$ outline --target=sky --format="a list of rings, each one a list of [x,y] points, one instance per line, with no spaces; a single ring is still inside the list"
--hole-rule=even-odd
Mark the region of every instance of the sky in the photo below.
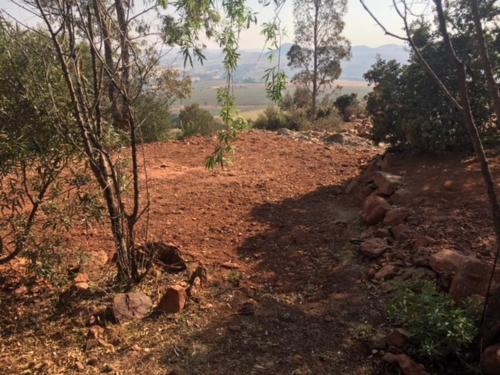
[[[364,45],[372,47],[377,47],[386,44],[401,44],[401,42],[389,36],[385,36],[383,32],[369,16],[363,8],[358,0],[348,0],[348,11],[345,17],[345,21],[346,25],[344,35],[351,41],[352,45]],[[401,28],[401,22],[396,15],[392,6],[392,0],[366,0],[367,4],[372,10],[384,23],[391,31],[399,32]],[[262,49],[264,45],[264,38],[260,35],[261,26],[257,25],[242,33],[240,40],[240,47],[243,49]],[[294,0],[286,0],[288,1],[281,13],[281,17],[287,30],[287,36],[282,42],[289,42],[293,41],[293,14],[292,9]],[[24,22],[31,24],[35,21],[33,16],[21,11],[9,0],[0,0],[0,9],[8,11],[12,15]],[[257,16],[259,24],[272,19],[272,9],[268,7],[264,8],[260,6],[258,0],[248,0],[248,5],[258,12]],[[217,48],[216,44],[212,42],[207,42],[208,48]]]
[[[359,0],[348,0],[348,9],[345,19],[346,26],[343,34],[351,41],[352,45],[364,45],[372,47],[376,47],[387,44],[401,44],[401,41],[385,35],[383,31],[379,28],[360,4]],[[401,21],[394,11],[392,4],[392,0],[366,0],[365,2],[370,8],[391,31],[399,32],[402,27]],[[240,43],[243,49],[261,49],[265,39],[260,34],[260,26],[255,26],[241,35]],[[288,38],[284,41],[289,42],[293,41],[293,0],[288,0],[281,14],[281,18],[287,30]],[[258,0],[248,0],[248,4],[259,13],[257,17],[259,24],[272,18],[272,12],[269,7],[265,8],[259,5]]]

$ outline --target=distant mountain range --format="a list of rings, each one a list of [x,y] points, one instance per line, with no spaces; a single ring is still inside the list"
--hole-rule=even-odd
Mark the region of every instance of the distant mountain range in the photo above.
[[[340,79],[347,80],[363,80],[363,75],[375,62],[378,56],[387,60],[394,59],[401,63],[407,62],[408,58],[408,51],[402,46],[391,44],[378,47],[358,46],[352,46],[352,56],[351,60],[342,62],[342,74]],[[265,71],[270,65],[267,58],[268,51],[246,50],[240,50],[241,56],[238,68],[235,74],[235,80],[242,82],[261,82]],[[223,57],[221,50],[205,50],[206,61],[201,66],[198,62],[193,68],[189,67],[185,68],[186,73],[196,79],[205,80],[222,79],[224,74],[222,61]],[[294,74],[293,70],[287,66],[287,59],[286,55],[292,45],[290,44],[284,44],[281,49],[281,65],[290,77]],[[162,60],[163,65],[183,69],[182,59],[178,58],[172,61],[172,56],[170,55]]]

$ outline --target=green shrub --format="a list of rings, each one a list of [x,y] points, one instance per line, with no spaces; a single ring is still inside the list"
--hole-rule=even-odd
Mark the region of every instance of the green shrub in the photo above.
[[[431,361],[439,361],[451,354],[458,355],[468,349],[474,341],[478,333],[478,323],[476,319],[480,316],[474,311],[472,301],[463,306],[457,306],[448,295],[438,291],[434,283],[426,280],[402,285],[393,301],[388,308],[388,315],[403,327],[408,330],[412,338],[414,353],[420,360]]]
[[[340,96],[335,100],[334,104],[337,109],[342,116],[345,121],[349,121],[352,116],[357,114],[359,106],[359,101],[355,92],[351,94],[345,94]]]
[[[168,104],[161,97],[150,94],[146,94],[137,99],[136,109],[137,117],[140,124],[139,131],[140,142],[148,143],[158,141],[163,141],[167,139],[168,130],[176,127],[172,120]]]
[[[286,128],[294,130],[298,129],[296,122],[290,120],[286,113],[282,111],[276,107],[268,107],[264,112],[258,116],[253,125],[255,128],[275,131],[281,128]]]
[[[403,66],[393,60],[387,61],[379,59],[365,75],[365,79],[373,86],[373,90],[367,97],[367,110],[373,121],[373,141],[378,142],[385,142],[397,147],[421,150],[441,150],[449,148],[470,147],[470,142],[463,121],[463,116],[451,106],[449,102],[441,93],[425,69],[421,65],[413,53],[408,64]],[[450,89],[453,95],[458,96],[458,84],[455,71],[450,68],[446,58],[446,50],[438,34],[423,24],[415,32],[421,52],[434,70]],[[472,110],[477,122],[481,135],[486,139],[498,139],[498,129],[489,127],[492,111],[490,107],[488,91],[484,80],[477,78],[469,82],[469,92]],[[453,42],[460,58],[464,60],[472,77],[482,77],[482,70],[474,52],[473,34],[453,35]],[[494,56],[497,63],[500,58],[498,54]]]
[[[196,135],[207,136],[213,135],[222,128],[221,122],[216,120],[209,111],[202,108],[196,103],[185,107],[179,114],[179,120],[181,129],[182,129],[184,138]]]

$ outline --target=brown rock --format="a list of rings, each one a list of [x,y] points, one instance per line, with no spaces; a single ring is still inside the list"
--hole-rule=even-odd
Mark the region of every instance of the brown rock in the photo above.
[[[380,256],[387,250],[389,246],[386,240],[379,238],[371,238],[364,241],[361,245],[360,250],[362,254],[372,259],[376,258]]]
[[[172,314],[182,312],[185,306],[186,301],[187,297],[185,288],[181,286],[177,285],[178,286],[169,287],[161,299],[158,305],[158,310],[162,312]]]
[[[374,278],[378,280],[387,280],[392,278],[396,275],[397,269],[398,268],[393,265],[387,264],[382,267],[379,271],[375,273]]]
[[[152,307],[152,302],[150,298],[139,290],[138,292],[121,293],[116,295],[113,300],[113,313],[116,319],[119,323],[123,323],[132,320],[145,318],[148,315]]]
[[[413,361],[410,357],[405,354],[397,354],[387,353],[381,358],[385,361],[391,364],[397,364],[402,371],[404,375],[429,375],[424,366]]]
[[[364,221],[369,224],[373,225],[383,221],[386,214],[391,208],[390,204],[382,197],[372,194],[365,200],[363,208],[363,212],[362,216]]]
[[[388,335],[386,336],[385,340],[387,344],[387,345],[392,346],[397,348],[401,348],[405,346],[409,340],[410,336],[409,332],[401,328],[397,328],[390,331]]]
[[[28,289],[25,285],[19,287],[14,290],[14,294],[17,296],[22,296],[28,293]]]
[[[396,240],[405,240],[409,238],[411,233],[411,231],[408,225],[404,224],[400,224],[392,227],[392,231],[393,235]]]
[[[384,220],[384,224],[389,225],[393,225],[391,226],[398,225],[404,223],[406,219],[407,219],[411,212],[408,208],[399,207],[389,210],[386,214]]]
[[[410,190],[409,190],[405,188],[400,188],[394,192],[390,199],[393,204],[400,205],[405,205],[409,204],[412,200],[413,199],[413,195]]]
[[[438,274],[455,274],[461,264],[467,257],[455,251],[448,249],[444,249],[435,254],[431,255],[429,263],[431,268]]]
[[[393,175],[385,172],[377,171],[374,176],[374,181],[378,189],[378,193],[388,196],[392,195],[402,184],[402,176]]]
[[[496,344],[486,348],[483,352],[481,356],[481,369],[483,374],[488,375],[496,375],[500,374],[500,344]]]
[[[461,301],[466,298],[475,295],[485,295],[489,281],[492,265],[486,262],[470,257],[468,257],[463,260],[459,266],[455,276],[453,278],[450,290],[450,294],[455,301]]]

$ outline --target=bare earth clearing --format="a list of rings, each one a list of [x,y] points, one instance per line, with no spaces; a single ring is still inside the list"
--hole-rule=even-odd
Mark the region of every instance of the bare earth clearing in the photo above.
[[[95,272],[87,265],[93,287],[86,293],[65,303],[60,290],[38,279],[29,278],[21,259],[2,269],[0,276],[0,374],[61,374],[106,372],[120,374],[389,374],[391,370],[372,354],[368,341],[385,318],[385,297],[392,287],[391,281],[379,284],[366,277],[373,264],[360,256],[356,242],[366,229],[360,218],[360,202],[344,192],[345,183],[360,174],[360,168],[384,150],[362,146],[350,147],[297,140],[272,133],[253,131],[240,135],[234,166],[214,173],[203,168],[204,158],[214,149],[213,140],[200,138],[148,145],[145,149],[152,197],[151,236],[155,241],[171,242],[180,248],[184,258],[192,264],[201,263],[208,269],[208,282],[188,304],[182,314],[157,316],[124,325],[108,324],[95,341],[89,334],[89,319],[111,303],[113,291],[106,286],[115,270],[109,261]],[[465,155],[451,154],[429,158],[409,157],[397,159],[389,171],[404,175],[405,182],[415,198],[412,205],[415,215],[411,222],[414,233],[423,233],[437,240],[432,252],[450,245],[465,253],[475,252],[488,259],[493,237],[477,164]],[[92,267],[96,264],[95,255],[104,250],[111,256],[113,247],[105,223],[89,231],[74,229],[71,248],[83,248]],[[173,275],[156,268],[145,284],[140,286],[156,303],[166,287],[188,280],[187,272]],[[496,175],[500,176],[500,158],[496,152],[493,165]],[[413,251],[409,242],[401,245],[405,252]],[[446,180],[453,180],[452,188],[442,189]],[[413,265],[401,263],[399,274]],[[28,288],[22,293],[12,293],[24,284]]]

